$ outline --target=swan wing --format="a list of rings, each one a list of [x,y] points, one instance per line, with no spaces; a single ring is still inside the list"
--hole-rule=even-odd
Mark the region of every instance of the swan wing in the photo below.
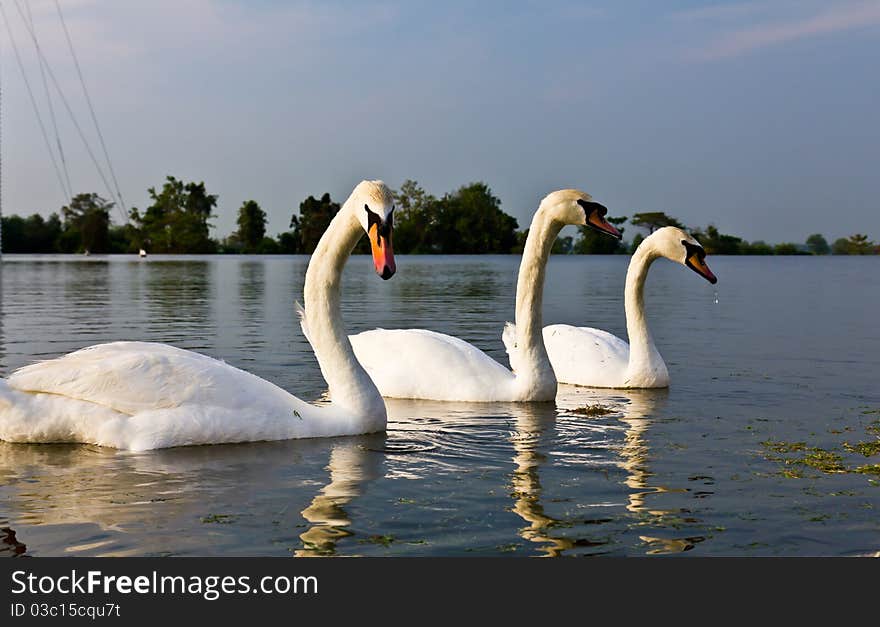
[[[516,325],[510,322],[506,322],[502,334],[502,341],[508,355],[509,362],[513,371],[517,371],[517,365],[519,354],[517,350],[516,339]]]
[[[58,358],[29,365],[14,372],[7,380],[9,387],[24,392],[50,394],[92,403],[129,415],[190,405],[223,407],[232,411],[261,408],[267,410],[303,402],[272,383],[213,358],[197,353],[163,344],[142,342],[114,342],[85,348]]]
[[[511,400],[515,378],[509,370],[474,346],[456,337],[427,330],[416,329],[396,330],[377,329],[349,336],[357,358],[369,374],[383,396],[395,398],[409,398],[454,401],[500,401]]]
[[[552,366],[559,382],[577,385],[600,387],[625,387],[626,371],[629,361],[629,345],[625,341],[610,333],[599,329],[558,324],[544,327],[543,334],[545,343]]]

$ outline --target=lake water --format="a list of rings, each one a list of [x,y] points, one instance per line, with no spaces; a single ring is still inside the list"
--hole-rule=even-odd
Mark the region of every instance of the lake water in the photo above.
[[[688,555],[867,555],[880,551],[880,454],[865,455],[880,437],[880,258],[718,257],[707,260],[720,279],[715,287],[683,267],[660,260],[652,269],[645,292],[651,327],[673,381],[669,391],[611,391],[561,386],[556,404],[453,404],[390,400],[388,433],[361,437],[182,448],[134,454],[88,445],[0,445],[0,555],[485,555],[542,556],[679,554]],[[308,400],[326,391],[317,364],[300,331],[292,303],[301,297],[306,257],[103,258],[6,256],[0,268],[0,377],[35,359],[53,357],[90,344],[122,339],[166,342],[217,357],[269,380]],[[517,256],[418,257],[400,256],[397,276],[385,283],[374,275],[368,257],[352,257],[344,281],[344,314],[350,329],[422,327],[458,335],[507,363],[500,337],[503,323],[512,317]],[[627,257],[563,256],[551,258],[545,296],[545,321],[601,327],[625,338],[622,294]],[[611,414],[590,417],[571,410],[598,403],[611,407]]]

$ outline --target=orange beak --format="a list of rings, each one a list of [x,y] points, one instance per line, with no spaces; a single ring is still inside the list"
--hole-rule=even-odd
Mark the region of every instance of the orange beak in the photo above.
[[[713,284],[717,283],[717,278],[713,273],[705,262],[705,260],[700,258],[700,256],[696,254],[691,254],[686,261],[686,265],[702,276],[711,283]]]
[[[374,223],[370,225],[368,233],[375,270],[384,281],[392,277],[396,271],[396,266],[394,258],[391,237],[391,228],[385,229],[380,233],[378,224]]]
[[[588,220],[588,225],[597,230],[608,234],[618,239],[622,239],[622,234],[597,211],[592,211]]]

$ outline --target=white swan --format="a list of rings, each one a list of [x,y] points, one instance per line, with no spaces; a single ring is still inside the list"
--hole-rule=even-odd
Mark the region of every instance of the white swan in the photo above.
[[[680,229],[673,227],[663,227],[646,237],[632,256],[627,272],[625,288],[625,310],[629,343],[603,330],[559,324],[546,326],[543,330],[544,341],[556,376],[561,383],[603,388],[662,388],[669,386],[669,376],[665,363],[656,348],[647,325],[644,307],[644,285],[650,265],[661,256],[687,266],[714,284],[718,281],[705,262],[705,251],[696,240]],[[503,341],[509,353],[516,354],[516,341],[513,327],[504,328]]]
[[[606,207],[592,201],[590,195],[577,190],[560,190],[550,194],[543,199],[533,218],[525,245],[518,276],[515,316],[519,326],[518,349],[512,352],[510,358],[515,374],[474,346],[456,337],[421,329],[391,330],[371,330],[350,337],[356,356],[375,382],[382,395],[386,397],[475,402],[518,401],[552,401],[556,394],[556,382],[541,334],[541,311],[546,264],[554,241],[562,228],[567,224],[586,225],[620,238],[619,232],[605,220]]]
[[[394,274],[395,266],[391,244],[393,200],[389,189],[380,181],[361,181],[327,228],[310,260],[305,279],[303,325],[329,387],[332,404],[320,407],[305,402],[267,381],[207,356],[163,344],[139,342],[117,342],[92,346],[53,360],[26,366],[0,382],[0,439],[15,442],[83,442],[122,449],[143,450],[185,445],[350,435],[384,430],[387,412],[378,390],[356,360],[345,331],[339,306],[341,273],[351,251],[365,230],[370,238],[376,271],[386,280]]]

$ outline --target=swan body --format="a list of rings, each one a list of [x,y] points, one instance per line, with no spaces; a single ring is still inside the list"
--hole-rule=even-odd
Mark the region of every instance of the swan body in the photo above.
[[[343,327],[339,303],[341,273],[349,254],[365,230],[370,236],[377,273],[388,279],[395,271],[390,235],[392,203],[391,193],[381,181],[365,181],[359,184],[323,235],[309,263],[304,288],[303,324],[330,390],[331,403],[316,407],[263,379],[205,355],[163,344],[142,342],[116,342],[88,347],[58,358],[26,366],[0,382],[0,439],[16,442],[83,442],[122,449],[143,450],[186,445],[351,435],[384,430],[387,414],[381,395],[354,356]]]
[[[663,227],[645,238],[631,258],[627,274],[625,292],[625,308],[629,343],[603,330],[562,324],[550,325],[543,329],[543,337],[552,366],[559,382],[583,386],[609,388],[667,388],[670,381],[667,367],[655,345],[647,324],[644,307],[644,285],[650,265],[658,258],[664,257],[689,267],[712,283],[718,281],[705,263],[705,251],[695,239],[676,227]],[[502,339],[509,353],[515,349],[515,329],[508,325],[503,332]]]
[[[531,391],[518,389],[517,382],[511,371],[482,351],[465,341],[453,336],[423,329],[390,330],[374,329],[351,337],[358,359],[377,384],[383,396],[394,398],[427,399],[453,401],[493,401],[526,400],[517,396],[527,396]],[[544,394],[537,390],[541,401],[552,394],[549,390]],[[425,355],[430,355],[430,363],[423,363]],[[395,359],[389,362],[387,355],[394,355]],[[554,381],[552,395],[556,396]],[[412,369],[421,363],[418,371]]]
[[[421,329],[390,330],[376,329],[349,337],[356,355],[383,395],[387,397],[471,402],[528,401],[553,401],[556,394],[556,379],[541,336],[541,311],[546,264],[554,241],[565,224],[587,225],[615,236],[621,236],[604,218],[607,209],[591,200],[590,195],[578,190],[559,190],[544,198],[534,216],[525,245],[518,277],[516,303],[516,318],[521,336],[517,338],[517,348],[509,356],[514,373],[472,345],[456,337]]]

